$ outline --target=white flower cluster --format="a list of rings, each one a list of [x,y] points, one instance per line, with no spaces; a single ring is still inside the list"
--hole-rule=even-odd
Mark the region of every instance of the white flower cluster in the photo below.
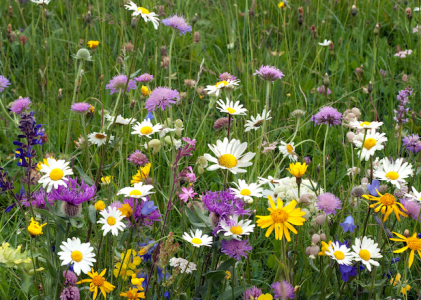
[[[189,274],[191,273],[197,269],[197,265],[191,262],[189,263],[186,259],[180,258],[176,258],[174,257],[170,259],[170,266],[173,267],[180,267],[182,273],[185,273]]]

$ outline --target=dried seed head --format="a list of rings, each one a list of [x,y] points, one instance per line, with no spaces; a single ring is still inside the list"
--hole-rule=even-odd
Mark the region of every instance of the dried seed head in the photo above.
[[[168,54],[165,46],[162,46],[160,52],[161,50],[161,56],[168,56]]]
[[[306,112],[302,110],[298,109],[296,110],[295,110],[290,114],[294,117],[298,119],[304,116]]]
[[[158,8],[158,14],[160,17],[165,16],[165,7],[162,5],[161,4]]]
[[[219,226],[218,225],[219,221],[219,217],[213,212],[211,212],[209,216],[210,221],[213,227]]]
[[[196,81],[192,79],[185,79],[184,82],[185,85],[190,88],[194,87],[196,85]]]
[[[407,7],[405,11],[409,20],[412,20],[413,17],[411,8],[409,7]]]
[[[194,33],[194,37],[193,39],[194,43],[199,43],[200,41],[200,35],[199,31],[195,31]]]
[[[365,190],[361,187],[354,187],[351,191],[351,195],[354,197],[360,198],[361,197],[365,194]]]
[[[136,17],[133,17],[131,20],[130,26],[134,29],[135,29],[137,24],[137,20]]]
[[[61,212],[67,216],[67,217],[74,218],[78,216],[82,211],[82,205],[76,205],[63,201],[60,207]]]
[[[169,64],[169,60],[168,56],[164,56],[163,55],[162,60],[160,64],[161,68],[166,69],[168,68]]]
[[[124,44],[124,52],[128,52],[132,53],[134,50],[134,46],[131,42],[130,40],[129,42]]]
[[[9,6],[9,10],[8,13],[10,18],[13,18],[13,7],[11,6]]]

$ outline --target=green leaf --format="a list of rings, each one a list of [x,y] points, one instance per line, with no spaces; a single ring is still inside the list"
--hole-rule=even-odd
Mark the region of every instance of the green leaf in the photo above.
[[[243,286],[243,285],[235,287],[234,290],[234,299],[232,297],[232,290],[225,291],[225,292],[220,295],[217,299],[220,300],[218,299],[230,300],[228,299],[234,300],[241,295],[244,291],[252,288],[252,285],[246,284],[248,285]]]
[[[52,279],[57,279],[59,278],[59,274],[56,269],[56,268],[51,260],[50,261],[49,255],[44,255],[45,260],[46,260],[48,272],[50,273]]]
[[[218,270],[222,270],[225,271],[231,268],[232,268],[232,267],[236,261],[235,259],[231,258],[229,259],[224,261],[218,268]]]
[[[74,166],[77,171],[79,172],[80,176],[85,182],[86,183],[93,186],[94,182],[79,166]]]
[[[96,212],[97,212],[94,205],[90,204],[89,207],[89,216],[91,223],[96,224]]]
[[[225,276],[227,275],[225,271],[221,270],[217,270],[215,271],[211,271],[203,275],[203,276],[209,280],[212,280],[212,284],[218,283],[223,280],[224,280]]]
[[[31,283],[31,276],[24,272],[22,274],[22,282],[21,286],[22,290],[26,295],[28,293]]]
[[[309,258],[308,256],[307,258],[309,263],[312,268],[319,273],[320,273],[320,271],[315,265],[313,259]]]
[[[274,255],[272,254],[268,257],[267,262],[267,266],[270,268],[274,268],[276,265],[276,260]]]

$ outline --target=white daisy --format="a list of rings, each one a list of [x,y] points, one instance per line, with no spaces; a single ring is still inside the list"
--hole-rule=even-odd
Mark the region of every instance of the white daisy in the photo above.
[[[355,239],[355,245],[352,246],[354,258],[355,261],[359,261],[363,263],[367,267],[368,271],[371,271],[371,265],[379,266],[379,263],[372,258],[382,258],[382,255],[380,254],[380,250],[377,243],[374,243],[374,240],[371,239],[364,236],[362,241],[358,238]]]
[[[115,207],[110,207],[107,209],[103,209],[100,213],[102,216],[102,218],[98,220],[97,224],[103,224],[102,228],[103,232],[103,236],[105,236],[110,230],[113,236],[118,236],[118,230],[123,231],[126,226],[122,221],[123,220],[125,216]]]
[[[408,200],[415,200],[419,202],[421,202],[421,192],[419,192],[414,188],[416,187],[412,186],[412,194],[407,193],[404,195],[410,199]]]
[[[47,192],[51,192],[52,188],[57,189],[59,185],[66,186],[68,185],[63,181],[68,179],[65,177],[68,175],[73,175],[73,171],[68,167],[69,163],[64,160],[56,160],[53,158],[47,158],[47,164],[41,164],[40,169],[40,173],[45,173],[38,182],[43,184],[43,188],[46,188],[48,185]]]
[[[272,176],[268,176],[268,178],[258,177],[259,181],[258,180],[259,185],[268,184],[272,189],[274,188],[273,184],[276,184],[280,182],[280,180],[278,179],[273,178]]]
[[[80,239],[73,237],[72,239],[68,238],[66,243],[64,240],[60,246],[61,252],[58,252],[59,257],[62,262],[62,266],[72,263],[74,271],[77,275],[81,275],[81,271],[86,274],[90,272],[94,262],[96,262],[95,255],[93,252],[93,248],[90,243],[81,243]]]
[[[371,156],[374,156],[376,150],[380,150],[384,149],[384,145],[382,143],[388,140],[385,136],[385,133],[378,133],[373,129],[369,131],[368,129],[365,137],[365,141],[364,138],[364,132],[359,132],[353,140],[354,145],[358,148],[362,148],[361,161],[364,160],[368,161]],[[361,149],[358,153],[358,157],[360,155]],[[362,145],[363,139],[364,143],[364,146]]]
[[[51,0],[32,0],[30,1],[38,5],[48,5]]]
[[[248,172],[244,169],[240,169],[243,167],[247,167],[253,165],[250,161],[256,154],[248,151],[244,156],[243,153],[247,147],[247,142],[242,143],[238,140],[234,139],[230,141],[225,137],[223,141],[217,140],[216,145],[212,145],[208,144],[208,146],[211,150],[218,158],[213,157],[209,154],[204,154],[204,157],[209,161],[215,163],[207,168],[210,172],[217,169],[226,169],[230,170],[234,174]]]
[[[230,99],[226,98],[226,102],[225,104],[221,98],[217,103],[219,105],[219,109],[221,112],[225,112],[231,115],[246,115],[246,113],[247,109],[243,108],[243,106],[238,100],[234,105],[234,102],[229,100]]]
[[[421,7],[415,7],[413,10],[413,12],[417,11],[421,11]]]
[[[404,163],[404,159],[402,158],[397,159],[394,163],[391,163],[388,158],[384,158],[381,160],[382,166],[374,172],[374,177],[379,178],[377,179],[384,180],[390,182],[395,185],[400,190],[401,184],[405,184],[405,179],[413,174],[412,165],[407,162]]]
[[[115,124],[120,125],[128,125],[133,123],[137,121],[136,120],[135,118],[125,118],[120,115],[118,115],[115,121]],[[109,124],[107,127],[107,129],[113,124],[114,120],[115,117],[108,114],[106,114],[105,117],[109,122]]]
[[[133,126],[133,130],[135,130],[130,134],[137,134],[141,136],[145,136],[149,138],[151,138],[151,134],[153,134],[160,131],[163,127],[163,125],[159,124],[153,125],[150,120],[151,119],[146,119],[140,123],[138,121],[137,124]]]
[[[369,129],[376,129],[380,128],[383,124],[383,122],[379,122],[373,121],[374,122],[362,121],[354,121],[350,123],[350,127],[351,126],[358,130]]]
[[[297,155],[295,155],[295,151],[294,142],[292,142],[288,144],[282,141],[281,140],[281,144],[278,148],[282,153],[284,157],[286,157],[288,156],[291,161],[297,161]]]
[[[218,230],[218,232],[216,233],[223,232],[225,237],[226,236],[232,236],[234,239],[241,240],[241,236],[250,234],[255,226],[254,224],[250,225],[252,222],[252,220],[245,220],[247,221],[242,220],[238,221],[239,216],[238,215],[234,215],[229,217],[229,220],[221,220],[220,225],[222,229]]]
[[[107,139],[107,134],[106,134],[102,132],[94,132],[88,135],[88,140],[89,142],[98,146],[101,146],[105,144]],[[114,139],[114,136],[111,135],[109,141],[110,144]]]
[[[160,131],[159,133],[160,137],[161,138],[165,137],[167,133],[176,131],[176,129],[174,128],[163,127]]]
[[[153,189],[153,185],[143,185],[143,182],[138,182],[140,183],[135,183],[133,187],[126,187],[120,190],[117,194],[118,195],[123,195],[127,197],[137,198],[141,198],[144,201],[148,200],[145,197],[148,195],[155,193],[149,191]]]
[[[214,94],[217,96],[219,96],[220,92],[220,90],[227,88],[233,89],[236,86],[238,86],[239,80],[229,80],[225,81],[221,81],[217,83],[215,84],[217,85],[209,85],[203,90],[208,91],[208,94]]]
[[[198,229],[194,232],[191,229],[190,234],[186,233],[185,231],[182,237],[185,240],[189,242],[195,247],[206,246],[211,247],[212,241],[212,237],[211,237],[207,235],[206,234],[202,235],[202,230]]]
[[[244,202],[251,204],[253,201],[252,197],[258,197],[258,198],[262,197],[263,188],[260,188],[260,185],[256,183],[247,184],[245,180],[238,180],[238,184],[234,182],[233,183],[237,188],[238,189],[231,188],[231,191],[238,197],[244,200]]]
[[[328,250],[325,251],[326,255],[330,256],[333,260],[335,260],[340,264],[346,265],[348,266],[352,264],[353,256],[351,252],[350,251],[352,250],[345,245],[342,245],[337,241],[329,245]]]
[[[271,111],[268,111],[266,115],[266,109],[264,109],[261,116],[259,113],[256,117],[251,116],[251,120],[247,120],[245,126],[245,132],[249,131],[253,129],[255,130],[259,129],[264,122],[266,116],[266,120],[269,120],[273,118],[269,116]]]
[[[321,46],[329,46],[331,42],[330,40],[325,39],[323,43],[317,43]]]
[[[148,12],[150,11],[143,7],[138,7],[136,4],[131,1],[129,1],[129,3],[125,5],[126,9],[133,11],[132,16],[137,16],[141,15],[145,22],[151,21],[152,22],[155,29],[157,30],[159,25],[159,19],[157,18],[157,14],[153,12]]]

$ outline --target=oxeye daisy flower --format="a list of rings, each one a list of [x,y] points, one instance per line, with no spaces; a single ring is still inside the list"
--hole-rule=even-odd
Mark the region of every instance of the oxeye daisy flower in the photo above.
[[[252,197],[258,197],[258,198],[262,197],[263,188],[260,188],[260,184],[255,183],[247,184],[245,180],[238,179],[238,184],[234,182],[232,183],[238,188],[236,189],[232,188],[231,190],[235,196],[244,200],[244,202],[248,203],[252,203],[253,199]]]
[[[219,105],[219,109],[221,112],[225,112],[231,115],[246,115],[246,113],[247,109],[243,108],[243,106],[238,100],[234,105],[234,102],[229,100],[230,99],[226,98],[226,102],[225,104],[221,98],[217,103]]]
[[[216,158],[207,153],[203,156],[209,161],[215,163],[207,168],[210,172],[217,169],[226,169],[230,170],[233,174],[242,173],[246,173],[247,171],[241,167],[247,167],[253,165],[250,161],[255,155],[255,153],[249,152],[243,155],[243,153],[247,147],[247,142],[242,143],[238,140],[234,139],[230,141],[225,137],[223,141],[217,140],[216,145],[212,145],[208,144],[208,146],[212,152],[216,155]]]
[[[252,74],[254,75],[258,75],[262,80],[273,82],[285,76],[279,69],[273,66],[269,66],[269,65],[266,66],[262,65],[259,70],[256,70],[256,72]]]
[[[290,160],[295,161],[297,161],[297,156],[295,155],[295,151],[294,142],[288,143],[288,144],[282,141],[280,141],[281,145],[277,147],[282,153],[284,157],[286,157],[288,156]]]
[[[232,258],[239,260],[243,257],[247,257],[248,253],[252,250],[252,246],[250,244],[248,239],[242,240],[238,240],[234,239],[232,240],[222,240],[221,245],[221,252]]]
[[[178,91],[167,87],[156,87],[150,94],[148,99],[146,100],[145,107],[149,112],[155,111],[156,109],[161,108],[161,111],[163,111],[168,107],[178,102],[175,100],[180,100],[180,95]]]
[[[147,83],[153,80],[153,75],[147,74],[149,73],[145,73],[139,76],[140,77],[136,77],[133,79],[137,82]]]
[[[413,175],[412,165],[407,162],[404,162],[404,158],[399,158],[393,163],[390,162],[388,158],[383,158],[381,161],[381,167],[374,171],[374,177],[391,183],[395,185],[400,190],[401,184],[405,184],[405,178]]]
[[[33,103],[31,101],[28,96],[24,98],[20,98],[15,100],[14,102],[10,103],[10,110],[16,114],[20,114],[21,113],[25,110],[28,110],[30,105]]]
[[[139,183],[135,183],[133,187],[126,187],[120,190],[117,194],[118,195],[123,195],[127,197],[137,198],[141,198],[143,201],[147,201],[146,196],[155,193],[149,191],[153,189],[153,185],[143,185],[143,181]]]
[[[218,82],[214,85],[209,85],[203,90],[208,91],[208,94],[215,94],[216,97],[218,97],[222,89],[228,89],[230,90],[235,88],[235,86],[238,86],[239,82],[239,80],[231,80],[227,79],[229,80],[223,80],[219,82]]]
[[[323,124],[327,124],[330,126],[341,125],[342,115],[338,110],[334,108],[329,106],[326,106],[321,108],[317,114],[312,116],[310,120],[314,122],[314,126]]]
[[[30,1],[38,5],[47,5],[49,4],[51,0],[32,0]]]
[[[270,117],[270,112],[272,111],[268,111],[266,114],[266,109],[263,109],[263,111],[261,115],[259,114],[258,113],[256,117],[252,116],[251,115],[251,119],[246,121],[245,128],[245,132],[247,132],[251,130],[256,130],[260,128],[263,124],[265,119],[268,120],[272,119],[272,117]]]
[[[205,246],[211,247],[212,241],[212,237],[209,236],[205,234],[202,234],[202,230],[198,229],[197,228],[195,232],[191,231],[189,235],[186,231],[183,235],[182,238],[187,241],[191,243],[194,247],[198,247]]]
[[[138,121],[137,124],[133,126],[133,130],[135,130],[130,133],[132,134],[136,134],[140,136],[145,136],[151,139],[151,135],[155,133],[160,132],[163,127],[164,126],[158,123],[155,125],[153,125],[149,118],[145,120],[140,123]]]
[[[103,224],[102,228],[103,232],[103,236],[104,236],[109,232],[111,231],[112,235],[117,236],[118,236],[118,230],[123,231],[126,226],[122,221],[124,217],[126,216],[122,215],[121,211],[114,207],[110,207],[112,208],[105,209],[100,212],[102,218],[98,220],[97,224]]]
[[[128,78],[125,74],[120,74],[113,77],[106,86],[107,87],[105,88],[110,90],[110,94],[113,94],[117,92],[121,92],[126,86]],[[131,90],[136,88],[136,85],[134,81],[130,79],[128,83],[126,92],[128,92]]]
[[[3,92],[5,88],[6,88],[10,85],[10,81],[2,75],[0,75],[0,92]]]
[[[339,241],[337,241],[328,245],[328,250],[325,252],[327,256],[336,261],[340,264],[349,266],[350,265],[351,265],[353,260],[353,256],[351,252],[351,249],[346,246],[345,244],[341,245]]]
[[[51,191],[53,187],[56,189],[60,186],[67,186],[66,182],[63,180],[67,180],[67,175],[73,175],[73,171],[68,167],[69,163],[64,160],[56,160],[52,158],[47,158],[48,164],[41,164],[40,172],[45,173],[38,182],[43,184],[43,188],[47,188],[47,194]]]
[[[125,5],[126,9],[133,11],[132,16],[136,17],[140,15],[144,20],[146,22],[152,22],[155,29],[157,30],[159,25],[159,20],[156,13],[150,11],[143,7],[139,7],[134,3],[130,0],[129,3]]]
[[[418,192],[414,186],[412,186],[412,194],[406,193],[405,196],[411,200],[415,200],[419,202],[421,202],[421,192]]]
[[[179,30],[180,34],[180,36],[187,33],[187,32],[191,33],[192,31],[192,27],[187,24],[187,22],[184,17],[174,15],[170,17],[162,20],[163,25],[172,27],[173,28]]]
[[[377,212],[381,211],[382,214],[385,214],[383,222],[384,220],[385,222],[393,211],[398,221],[400,221],[400,215],[407,217],[407,214],[401,211],[400,208],[404,211],[406,211],[404,207],[401,203],[397,202],[394,196],[386,192],[383,196],[377,189],[377,192],[379,196],[377,197],[370,195],[363,195],[362,197],[371,201],[377,201],[377,203],[370,205],[370,207],[375,208],[375,212]]]
[[[75,103],[71,105],[71,111],[78,113],[83,114],[87,113],[90,109],[91,108],[91,104],[86,103],[82,102],[78,103]]]
[[[383,122],[379,122],[373,121],[374,122],[364,121],[356,121],[358,120],[350,122],[350,126],[358,130],[369,129],[379,129],[383,124]]]
[[[297,178],[301,178],[306,172],[307,168],[308,167],[306,163],[301,164],[300,162],[296,162],[298,163],[294,163],[290,164],[290,168],[287,168],[291,175]]]
[[[106,298],[106,294],[109,293],[114,290],[115,286],[106,281],[104,276],[106,272],[105,268],[99,275],[92,267],[91,272],[86,273],[92,279],[84,279],[76,283],[78,284],[87,282],[91,284],[90,285],[89,292],[94,292],[93,296],[93,300],[95,300],[98,294],[98,289],[99,289],[104,297],[105,300]]]
[[[101,146],[105,144],[107,139],[107,134],[106,134],[102,132],[94,132],[88,135],[88,140],[89,142],[98,146]],[[111,135],[109,141],[111,144],[114,139],[114,136]]]
[[[305,220],[302,216],[304,216],[306,212],[302,212],[300,208],[295,208],[297,204],[297,200],[292,200],[287,206],[283,207],[283,203],[281,199],[277,197],[277,207],[272,199],[272,197],[268,196],[270,207],[267,209],[270,211],[270,215],[266,216],[256,216],[257,219],[256,224],[258,227],[265,228],[269,227],[265,235],[267,238],[275,228],[275,239],[282,240],[284,233],[287,241],[291,241],[289,230],[296,234],[297,234],[297,231],[292,225],[302,226]]]
[[[135,118],[125,118],[120,115],[117,116],[117,118],[108,114],[106,114],[105,117],[109,122],[109,126],[108,124],[107,129],[114,123],[114,118],[115,120],[115,124],[120,125],[126,125],[133,124],[137,121],[136,120]]]
[[[353,256],[354,254],[354,260],[358,262],[359,261],[365,265],[370,272],[371,270],[371,265],[379,266],[379,263],[372,258],[380,258],[384,257],[380,253],[380,249],[377,244],[371,238],[363,237],[362,241],[358,238],[355,239],[355,245],[351,246],[354,251]]]
[[[364,141],[364,132],[359,132],[353,140],[354,145],[358,148],[363,149],[358,151],[358,155],[359,157],[362,150],[361,156],[361,160],[365,160],[368,161],[371,157],[375,155],[375,151],[384,149],[383,143],[388,140],[385,135],[385,133],[379,133],[374,130],[367,130],[365,137]],[[363,146],[363,141],[365,142]]]
[[[325,46],[323,47],[329,46],[332,41],[326,39],[321,43],[317,43],[321,46]]]
[[[412,252],[410,252],[408,264],[409,268],[411,267],[414,260],[414,254],[416,250],[421,258],[421,239],[417,238],[417,233],[415,233],[410,237],[406,237],[402,235],[395,232],[393,232],[394,234],[398,236],[398,238],[391,238],[390,240],[398,242],[403,242],[407,245],[402,248],[394,251],[394,253],[401,253],[407,250],[408,248]]]
[[[82,272],[87,274],[95,261],[96,263],[95,255],[93,252],[93,248],[90,243],[81,243],[80,239],[73,237],[72,239],[68,238],[67,241],[63,241],[60,247],[62,251],[57,253],[60,257],[59,257],[62,262],[62,266],[72,263],[74,272],[79,276]]]
[[[239,215],[233,215],[226,219],[222,219],[219,224],[221,228],[217,233],[221,232],[224,233],[224,236],[233,237],[234,239],[241,240],[242,235],[248,235],[252,232],[255,226],[253,223],[251,226],[252,220],[245,220],[247,221],[241,220],[239,222]]]

